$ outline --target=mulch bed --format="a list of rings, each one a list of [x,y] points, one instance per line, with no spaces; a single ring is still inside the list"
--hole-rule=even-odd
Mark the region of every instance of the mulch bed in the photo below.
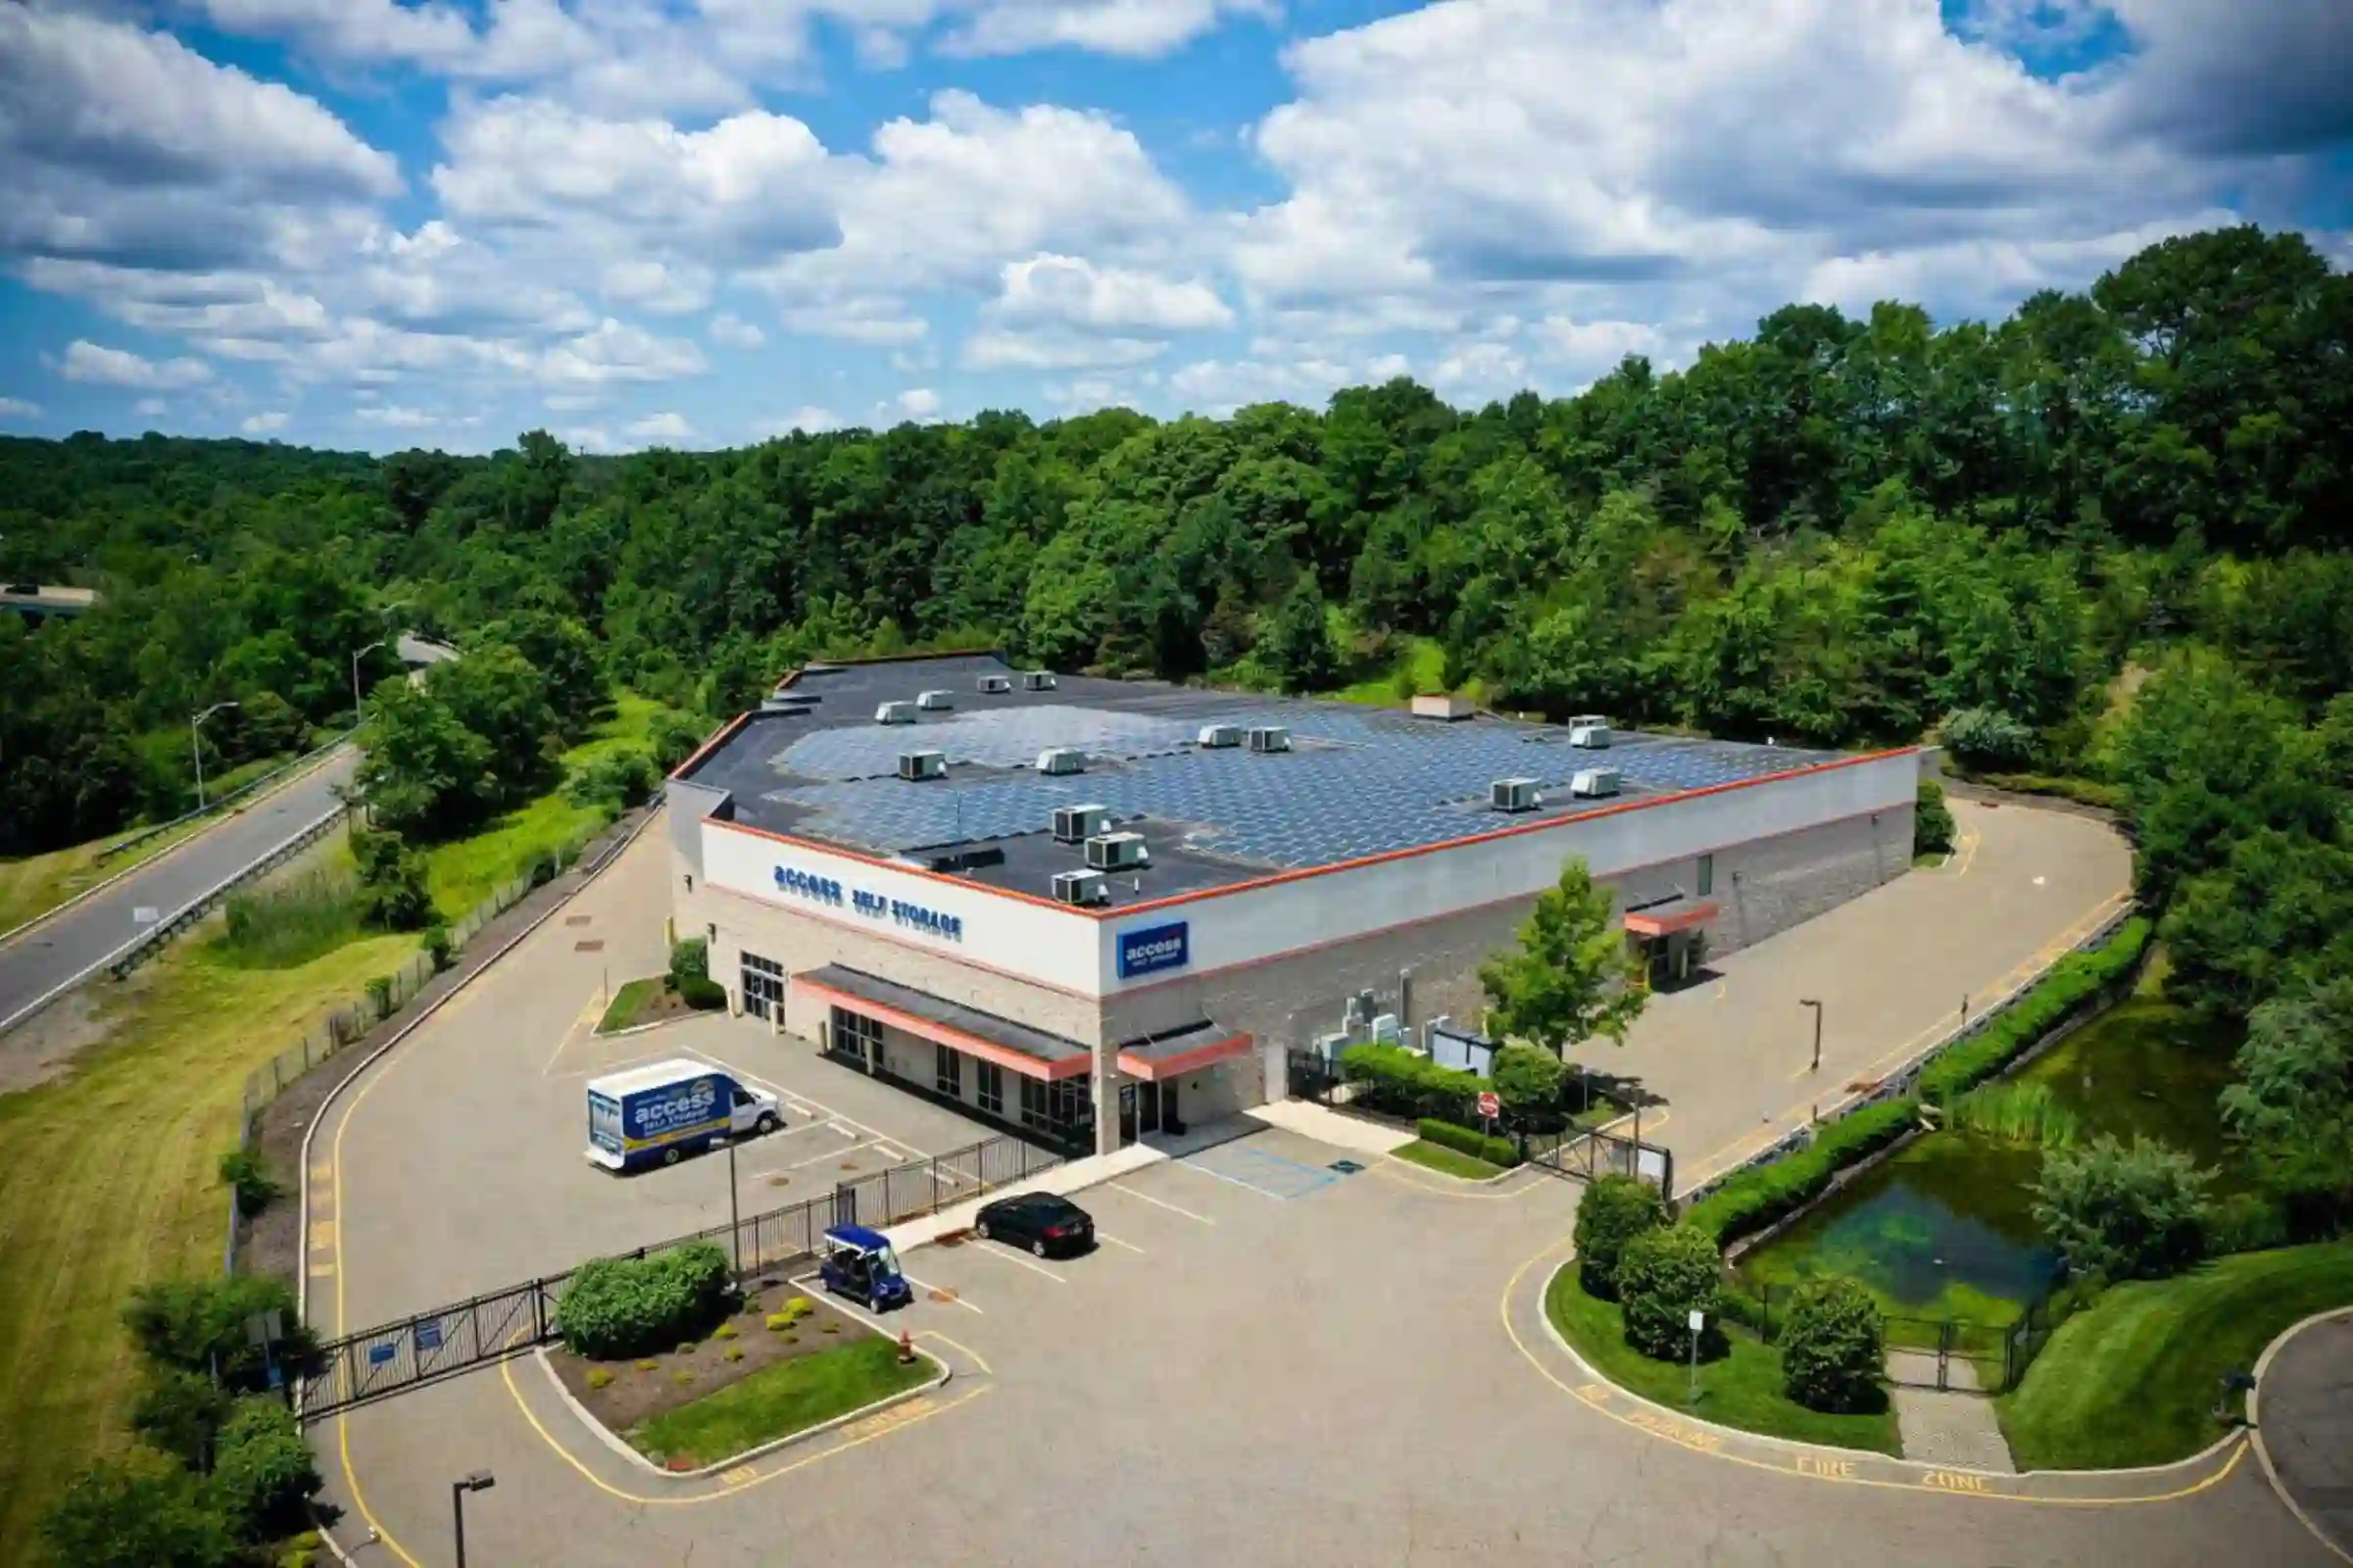
[[[641,1005],[622,1028],[635,1029],[694,1014],[698,1009],[691,1006],[677,991],[665,987],[649,1002]],[[607,1032],[599,1029],[600,1037]]]
[[[696,1344],[632,1360],[599,1361],[580,1356],[558,1345],[547,1349],[548,1359],[568,1392],[601,1423],[617,1435],[626,1434],[641,1423],[707,1396],[750,1375],[788,1360],[839,1348],[874,1332],[869,1327],[836,1308],[812,1291],[784,1282],[748,1297],[741,1310],[724,1320],[737,1334],[732,1340],[714,1333]],[[812,1309],[788,1331],[769,1330],[765,1320],[796,1296],[809,1300]],[[613,1375],[602,1389],[591,1385],[591,1374],[601,1368]],[[741,1359],[727,1359],[730,1349],[741,1351]]]

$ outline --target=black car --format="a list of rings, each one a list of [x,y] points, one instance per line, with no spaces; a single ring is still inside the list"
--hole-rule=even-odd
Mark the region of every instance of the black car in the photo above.
[[[984,1241],[993,1239],[1026,1247],[1042,1258],[1057,1252],[1074,1253],[1091,1250],[1095,1244],[1093,1218],[1067,1199],[1042,1192],[1000,1200],[983,1206],[975,1217],[974,1234]]]

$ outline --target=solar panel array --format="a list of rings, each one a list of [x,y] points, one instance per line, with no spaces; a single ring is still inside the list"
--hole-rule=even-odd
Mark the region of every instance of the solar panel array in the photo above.
[[[1179,720],[1063,704],[957,713],[912,726],[853,725],[801,735],[769,761],[787,780],[761,798],[798,808],[795,831],[890,854],[1044,831],[1056,805],[1102,803],[1120,821],[1143,818],[1183,826],[1193,847],[1263,865],[1301,868],[1452,840],[1502,824],[1487,808],[1490,783],[1508,776],[1537,778],[1552,806],[1566,805],[1570,776],[1588,767],[1614,767],[1633,791],[1679,791],[1736,782],[1830,760],[1831,754],[1625,734],[1606,752],[1573,749],[1562,731],[1482,720],[1446,724],[1339,709],[1238,706]],[[1274,756],[1194,747],[1196,727],[1212,720],[1243,725],[1279,724],[1290,728],[1296,750]],[[945,751],[952,761],[948,782],[908,783],[895,778],[898,755],[918,748]],[[1076,746],[1090,754],[1092,770],[1079,776],[1041,777],[1030,764],[1049,746]]]

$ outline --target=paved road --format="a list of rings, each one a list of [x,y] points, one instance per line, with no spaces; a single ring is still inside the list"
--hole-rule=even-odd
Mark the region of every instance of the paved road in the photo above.
[[[135,940],[143,930],[133,922],[133,911],[142,906],[157,908],[166,919],[227,876],[295,836],[337,808],[333,787],[350,779],[355,756],[347,749],[331,756],[322,766],[240,812],[225,817],[100,893],[0,949],[0,1020],[12,1020],[21,1009]]]
[[[2341,1316],[2305,1327],[2280,1347],[2264,1372],[2258,1408],[2266,1451],[2279,1485],[2294,1498],[2315,1530],[2331,1540],[2346,1562],[2353,1562],[2353,1317]]]
[[[1764,1464],[1593,1401],[1544,1339],[1536,1298],[1570,1231],[1579,1187],[1536,1174],[1476,1194],[1394,1162],[1331,1176],[1332,1149],[1272,1131],[1089,1191],[1106,1246],[1090,1257],[1047,1266],[980,1246],[921,1249],[907,1260],[926,1295],[899,1318],[957,1374],[921,1403],[701,1483],[673,1483],[639,1469],[584,1432],[530,1356],[363,1408],[317,1429],[329,1493],[368,1565],[446,1565],[451,1478],[488,1467],[499,1484],[466,1507],[473,1559],[617,1568],[771,1562],[1470,1564],[1475,1562],[2303,1564],[2322,1558],[2248,1459],[2176,1485],[2060,1504],[1943,1489],[1919,1472],[1887,1478],[1867,1462]],[[337,1101],[310,1155],[309,1321],[328,1335],[726,1217],[725,1164],[708,1157],[623,1182],[582,1161],[581,1080],[613,1062],[696,1046],[911,1149],[933,1149],[961,1129],[744,1021],[705,1020],[610,1043],[586,1035],[600,986],[659,965],[668,850],[659,822],[601,879]],[[748,1147],[746,1211],[820,1189],[860,1140],[817,1125]],[[1932,929],[1874,962],[1921,961],[1942,939]],[[1782,1076],[1752,1073],[1761,1103],[1780,1104]]]

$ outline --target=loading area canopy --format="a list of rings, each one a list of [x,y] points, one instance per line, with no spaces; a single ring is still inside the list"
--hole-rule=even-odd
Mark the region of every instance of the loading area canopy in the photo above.
[[[1629,934],[1646,938],[1657,938],[1697,928],[1718,914],[1720,906],[1714,902],[1678,902],[1638,911],[1630,911],[1624,916],[1623,927]]]
[[[793,976],[792,984],[846,1009],[867,1015],[914,1036],[996,1064],[1027,1077],[1053,1081],[1089,1074],[1094,1066],[1093,1047],[843,965],[827,965]],[[1155,1083],[1249,1053],[1253,1039],[1203,1020],[1119,1046],[1118,1066],[1130,1077]]]

